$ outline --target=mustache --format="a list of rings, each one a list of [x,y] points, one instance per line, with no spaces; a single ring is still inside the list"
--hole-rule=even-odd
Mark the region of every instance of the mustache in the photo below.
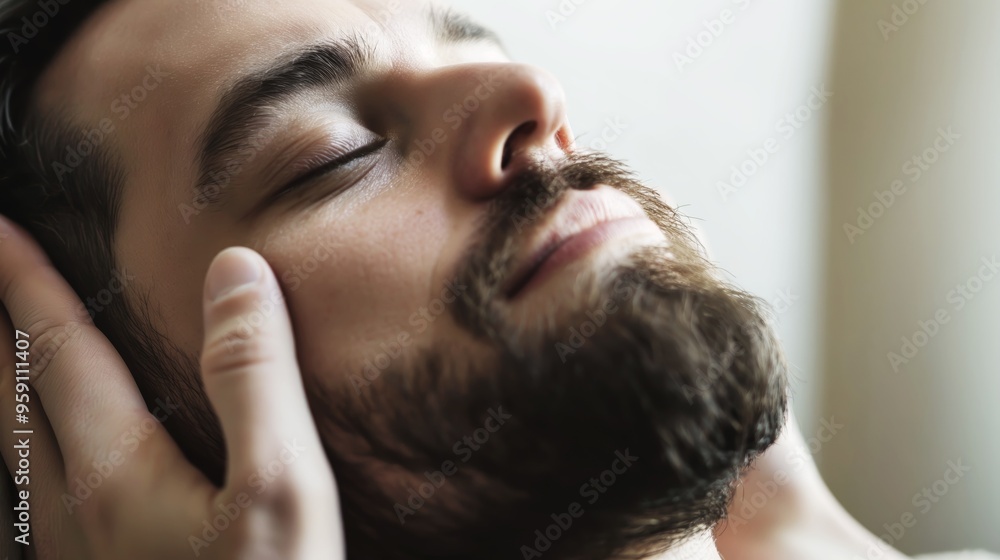
[[[586,191],[602,183],[624,192],[640,203],[649,218],[657,224],[674,246],[673,257],[688,262],[700,262],[699,244],[677,211],[662,201],[655,191],[643,185],[631,169],[621,162],[601,153],[576,152],[558,161],[538,161],[527,167],[512,179],[506,189],[492,200],[478,224],[472,243],[459,260],[460,264],[455,275],[460,284],[468,287],[452,310],[458,324],[480,338],[496,339],[501,328],[504,300],[503,285],[513,273],[519,251],[548,221],[549,216],[571,190]]]
[[[711,526],[724,516],[740,471],[776,438],[785,411],[785,367],[778,345],[756,299],[717,280],[686,220],[619,162],[601,154],[579,154],[554,163],[540,163],[519,173],[490,203],[453,278],[464,287],[449,310],[457,324],[486,344],[464,344],[451,340],[425,348],[382,371],[379,384],[357,397],[315,390],[328,404],[317,405],[326,451],[340,483],[346,515],[361,536],[425,552],[425,558],[500,558],[535,540],[534,531],[552,524],[550,515],[581,495],[580,484],[605,469],[617,450],[641,458],[600,502],[590,502],[571,539],[560,540],[561,558],[607,558],[627,544],[658,550],[695,528]],[[637,201],[667,236],[669,247],[652,245],[560,295],[566,314],[540,328],[521,331],[511,320],[503,288],[521,248],[545,225],[556,206],[573,190],[588,190],[600,183],[619,189]],[[502,429],[463,460],[454,474],[404,525],[390,504],[406,500],[407,490],[427,484],[427,475],[458,454],[454,445],[483,427],[486,411],[506,412],[510,418]],[[567,335],[586,320],[598,325],[577,344]],[[453,532],[455,539],[436,539],[442,530]]]

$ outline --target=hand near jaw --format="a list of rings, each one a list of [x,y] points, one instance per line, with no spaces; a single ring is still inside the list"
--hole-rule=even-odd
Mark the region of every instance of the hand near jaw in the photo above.
[[[30,437],[30,482],[19,489],[30,490],[31,546],[37,558],[81,559],[274,558],[302,559],[346,557],[336,485],[308,407],[296,359],[290,320],[282,300],[251,333],[240,332],[241,317],[258,309],[258,302],[281,292],[277,280],[263,258],[247,248],[228,249],[215,258],[206,280],[204,301],[205,339],[201,365],[204,388],[221,422],[228,455],[225,487],[217,488],[189,462],[149,410],[119,354],[91,321],[78,298],[27,233],[0,217],[0,232],[8,234],[0,242],[0,299],[10,318],[0,312],[0,444],[9,473],[18,470],[17,438]],[[15,387],[15,335],[30,342],[29,424],[16,423],[14,409]],[[98,482],[84,499],[76,495],[77,480]],[[34,430],[29,436],[12,433],[24,429]],[[128,437],[142,429],[143,439]]]

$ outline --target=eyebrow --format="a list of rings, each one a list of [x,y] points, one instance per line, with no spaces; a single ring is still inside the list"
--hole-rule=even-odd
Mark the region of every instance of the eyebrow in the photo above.
[[[195,188],[195,201],[214,208],[224,202],[229,185],[268,140],[266,136],[267,126],[277,115],[276,106],[310,89],[343,85],[356,79],[374,66],[375,49],[360,36],[353,35],[334,41],[310,45],[279,57],[264,69],[242,77],[226,89],[199,138],[199,170]],[[487,42],[506,52],[504,45],[497,34],[450,8],[439,8],[432,5],[423,13],[437,41],[448,44],[467,42]]]
[[[431,5],[427,10],[426,14],[438,40],[447,43],[457,43],[465,41],[487,41],[505,50],[502,41],[495,32],[477,23],[464,14],[450,7],[442,8]]]

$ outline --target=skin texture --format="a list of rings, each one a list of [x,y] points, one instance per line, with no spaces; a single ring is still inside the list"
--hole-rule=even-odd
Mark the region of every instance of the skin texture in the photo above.
[[[322,143],[324,128],[350,126],[357,116],[317,115],[312,104],[303,102],[286,114],[288,126],[236,177],[230,187],[237,195],[224,211],[197,213],[187,224],[179,206],[193,204],[197,138],[226,83],[293,47],[336,37],[370,23],[378,5],[364,2],[243,2],[238,9],[218,9],[215,2],[115,1],[97,14],[49,72],[40,89],[43,107],[68,102],[91,123],[107,116],[114,100],[142,82],[150,65],[170,74],[124,121],[118,121],[115,139],[129,170],[116,250],[122,265],[135,278],[130,290],[157,301],[155,326],[183,352],[196,356],[202,336],[197,305],[199,285],[213,256],[228,245],[257,247],[284,283],[304,371],[357,371],[383,340],[394,338],[414,313],[438,296],[474,230],[474,223],[509,174],[499,169],[503,146],[512,131],[528,120],[538,123],[531,135],[521,139],[521,148],[542,157],[557,157],[570,136],[559,83],[541,69],[507,63],[503,52],[485,45],[437,47],[421,15],[424,2],[407,2],[385,22],[384,36],[375,37],[380,68],[349,100],[358,115],[379,108],[393,120],[397,135],[415,139],[430,138],[435,127],[449,131],[448,138],[425,164],[405,172],[388,149],[366,184],[309,211],[276,204],[256,220],[240,220],[241,214],[270,188],[260,167],[277,156],[295,158]],[[441,120],[445,110],[474,92],[481,77],[502,69],[506,76],[497,92],[455,132]],[[444,320],[433,324],[422,336],[428,344],[455,334]],[[319,248],[332,254],[313,274],[296,272]],[[335,349],[326,344],[330,339],[344,342]]]
[[[726,560],[793,560],[804,558],[821,560],[857,557],[903,560],[907,557],[878,538],[866,529],[843,508],[823,481],[811,452],[797,426],[794,416],[790,411],[782,437],[755,463],[754,468],[745,475],[730,507],[730,516],[715,527],[714,532],[719,552]],[[776,482],[776,490],[761,504],[761,494],[769,495],[768,485]]]
[[[218,488],[190,463],[147,408],[129,372],[108,340],[78,312],[80,301],[27,233],[0,217],[0,263],[0,336],[8,356],[14,356],[15,340],[32,366],[24,377],[10,357],[0,361],[0,398],[28,405],[31,423],[14,425],[11,419],[3,421],[2,455],[9,472],[29,477],[18,481],[20,499],[30,504],[30,531],[19,535],[32,546],[12,552],[39,559],[212,558],[344,558],[344,543],[338,497],[331,472],[305,398],[286,309],[280,305],[253,335],[232,346],[228,343],[238,319],[275,289],[276,279],[260,256],[245,248],[226,250],[212,263],[203,293],[205,339],[201,370],[206,391],[221,420],[230,457],[226,485]],[[284,472],[259,492],[251,490],[250,477],[280,460]],[[199,541],[203,524],[228,510],[230,522],[211,537]],[[89,494],[70,502],[73,481],[100,478]],[[121,445],[123,436],[143,433],[134,447]],[[30,469],[19,467],[25,445],[29,448]],[[13,429],[30,430],[29,435],[15,434]],[[5,540],[2,553],[12,546]]]
[[[200,496],[217,492],[190,469],[162,431],[143,448],[144,454],[156,453],[158,464],[169,458],[167,471],[152,470],[150,461],[128,461],[74,516],[66,515],[53,492],[66,492],[64,480],[88,473],[71,470],[71,465],[86,465],[94,461],[93,448],[103,440],[114,439],[146,414],[129,378],[106,341],[92,327],[62,346],[63,358],[48,369],[46,380],[55,379],[55,384],[32,380],[40,394],[32,393],[33,402],[40,400],[56,412],[50,419],[36,406],[29,428],[34,429],[34,543],[30,558],[91,558],[85,539],[106,545],[100,558],[173,557],[187,553],[155,544],[164,538],[178,547],[183,534],[207,515],[198,511],[208,501]],[[765,453],[741,483],[747,488],[775,479],[780,471],[791,476],[753,517],[741,518],[742,492],[731,506],[731,518],[716,528],[719,549],[731,560],[832,558],[861,553],[877,541],[840,508],[820,478],[810,457],[803,463],[789,461],[793,453],[808,458],[804,443],[790,415],[788,428],[778,443]],[[205,375],[235,448],[274,449],[283,428],[286,435],[315,434],[308,418],[299,415],[299,426],[258,414],[271,407],[293,416],[303,411],[301,388],[285,394],[286,405],[272,389],[275,369],[286,373],[285,386],[298,386],[286,315],[278,312],[243,348],[269,344],[280,358],[277,363],[255,363],[251,360],[232,360],[232,351],[212,352],[229,335],[232,321],[267,295],[266,286],[235,291],[214,305],[206,299],[207,328]],[[44,319],[58,332],[75,313],[74,299],[38,249],[20,232],[10,242],[0,245],[0,260],[6,264],[2,300],[11,310],[17,324]],[[329,501],[318,499],[316,480],[324,478],[327,466],[313,454],[307,465],[296,465],[297,476],[288,475],[282,486],[283,503],[302,503],[301,487],[308,486],[308,503],[315,507],[337,502],[328,485]],[[658,558],[662,560],[719,560],[711,535],[701,533]],[[259,524],[253,533],[231,530],[209,552],[229,555],[234,548],[262,552],[270,549],[245,537],[262,534]],[[325,556],[343,544],[329,528],[337,513],[312,510],[306,517],[329,540],[319,542]],[[271,519],[273,530],[308,535],[310,531],[290,525],[284,509]],[[159,491],[163,495],[155,500],[125,501],[121,496],[134,494],[137,484],[152,485],[143,496]],[[13,364],[4,362],[0,395],[12,398]],[[137,531],[123,531],[120,520],[109,535],[105,518],[110,515],[137,525]],[[114,395],[114,404],[96,416],[86,412],[106,395]],[[0,307],[0,334],[4,340],[14,339],[6,312]],[[101,377],[74,365],[86,355],[102,373]],[[62,467],[51,432],[55,425],[66,464]],[[8,465],[14,464],[9,429],[3,455]],[[39,314],[34,301],[64,300]],[[242,376],[223,364],[249,363]],[[188,519],[164,515],[164,511],[189,511]],[[213,502],[228,503],[232,489],[220,493]],[[265,452],[256,461],[259,465],[271,457]],[[302,546],[303,541],[285,541],[288,546]],[[887,557],[904,558],[889,548]],[[35,352],[47,353],[45,346],[35,345]],[[20,550],[12,550],[10,558],[20,558]],[[293,550],[285,550],[280,557],[292,557]],[[177,507],[184,500],[194,502],[185,507]],[[88,380],[84,383],[65,382],[72,379]],[[259,357],[273,352],[254,352]],[[65,406],[70,402],[88,406]],[[207,293],[215,282],[209,279]],[[230,266],[234,255],[228,252]]]
[[[272,268],[285,296],[301,369],[314,382],[338,390],[403,329],[415,335],[418,347],[462,346],[475,353],[478,344],[447,315],[427,316],[427,309],[454,277],[489,206],[528,163],[560,160],[574,151],[561,86],[543,70],[510,62],[500,48],[481,42],[446,45],[435,38],[424,19],[425,1],[402,2],[395,11],[378,2],[247,1],[234,8],[225,3],[190,0],[114,0],[92,17],[48,70],[37,88],[40,108],[69,107],[85,126],[112,116],[117,127],[112,140],[128,171],[114,253],[130,277],[127,296],[154,301],[152,325],[184,354],[197,357],[205,340],[201,304],[202,281],[214,256],[226,246],[254,246]],[[230,203],[219,210],[189,211],[198,203],[192,188],[197,179],[197,153],[201,132],[224,90],[235,79],[298,47],[362,31],[377,60],[370,72],[344,89],[304,95],[284,106],[269,141],[244,164],[226,188]],[[268,204],[263,212],[248,217],[248,212],[285,181],[296,166],[330,143],[330,132],[364,127],[390,139],[363,180],[337,197],[320,200],[319,192],[335,187],[335,178],[299,197]],[[514,318],[530,322],[544,302],[560,292],[561,283],[553,281],[525,294],[512,311]],[[454,127],[444,115],[497,75],[496,89]],[[624,253],[609,251],[559,273],[567,279],[587,267],[605,267]],[[402,164],[423,140],[441,138],[433,153],[417,166]],[[130,105],[124,120],[115,101],[142,84],[146,98]]]

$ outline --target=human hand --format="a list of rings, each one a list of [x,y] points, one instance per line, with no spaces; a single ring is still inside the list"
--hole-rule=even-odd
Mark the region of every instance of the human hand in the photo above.
[[[204,308],[205,337],[201,365],[205,390],[222,424],[228,456],[225,487],[219,489],[190,464],[147,407],[120,355],[92,322],[77,297],[25,230],[0,217],[0,348],[0,450],[11,474],[30,464],[29,474],[18,479],[19,491],[29,491],[30,539],[36,558],[80,559],[273,558],[290,559],[345,558],[337,488],[309,410],[298,367],[290,321],[285,305],[280,305],[249,335],[237,334],[241,316],[255,310],[258,302],[280,288],[263,258],[247,248],[226,249],[212,262],[205,285]],[[84,501],[69,493],[67,481],[84,480],[102,478]],[[122,451],[123,437],[140,427],[148,436],[132,449]],[[284,471],[261,489],[259,474],[279,460]],[[206,530],[220,516],[227,517],[226,528],[213,533]],[[26,361],[30,386],[17,378]],[[25,425],[14,419],[21,412],[30,419]],[[15,411],[15,398],[26,407]],[[13,433],[27,428],[32,434]]]
[[[14,508],[16,504],[13,500],[14,492],[12,478],[0,476],[0,544],[0,554],[3,554],[3,560],[19,560],[22,558],[21,551],[14,548]]]

